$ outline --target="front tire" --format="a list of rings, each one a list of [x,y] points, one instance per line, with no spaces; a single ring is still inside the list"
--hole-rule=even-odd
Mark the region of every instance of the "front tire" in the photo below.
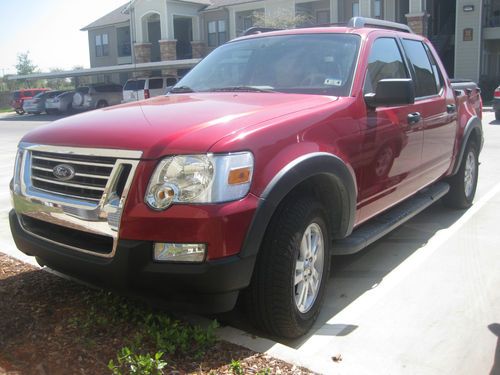
[[[296,200],[290,199],[278,209],[269,226],[259,253],[251,284],[246,293],[247,310],[256,326],[276,336],[288,338],[295,338],[303,335],[310,329],[317,318],[323,299],[330,268],[330,239],[325,212],[322,206],[316,199],[298,196]]]
[[[464,155],[459,169],[457,173],[449,179],[450,186],[450,190],[443,201],[446,206],[457,209],[465,209],[471,206],[474,198],[477,186],[479,164],[478,161],[478,147],[474,141],[469,141],[466,147]]]

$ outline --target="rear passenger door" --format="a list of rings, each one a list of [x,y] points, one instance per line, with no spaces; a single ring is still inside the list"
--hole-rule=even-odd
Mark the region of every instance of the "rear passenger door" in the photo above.
[[[415,103],[419,105],[423,121],[424,135],[422,159],[422,182],[426,184],[430,183],[442,176],[449,167],[452,160],[453,151],[457,127],[457,117],[453,93],[444,83],[444,78],[440,68],[427,45],[420,40],[406,39],[402,38],[403,48],[408,59],[414,81],[416,85],[416,96]]]

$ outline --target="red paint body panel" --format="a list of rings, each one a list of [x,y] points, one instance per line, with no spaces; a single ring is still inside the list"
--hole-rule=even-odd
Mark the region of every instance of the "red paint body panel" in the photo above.
[[[371,110],[365,103],[362,92],[370,47],[377,37],[395,37],[393,30],[334,28],[328,27],[272,32],[265,36],[299,33],[355,33],[361,36],[361,45],[351,95],[347,97],[274,93],[205,93],[179,94],[98,110],[64,119],[34,130],[23,138],[23,142],[69,146],[142,150],[143,158],[137,170],[122,217],[119,238],[165,242],[185,242],[207,243],[211,260],[237,254],[240,250],[262,194],[273,178],[290,163],[301,156],[316,152],[330,153],[341,159],[355,177],[357,188],[356,226],[392,206],[450,172],[456,157],[466,123],[473,116],[478,116],[477,107],[465,97],[456,99],[442,65],[437,61],[445,79],[444,91],[434,97],[418,100],[412,105]],[[161,212],[150,210],[143,201],[150,177],[159,159],[168,155],[212,152],[217,153],[252,151],[255,160],[254,173],[250,194],[240,201],[207,205],[175,205]],[[421,122],[410,127],[406,116],[414,111],[422,114]],[[446,104],[456,104],[457,114],[446,114]],[[385,170],[379,162],[392,154]],[[410,38],[427,41],[415,35],[405,34]]]

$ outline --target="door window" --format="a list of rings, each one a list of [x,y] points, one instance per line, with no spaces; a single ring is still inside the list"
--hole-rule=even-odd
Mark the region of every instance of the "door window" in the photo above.
[[[151,79],[149,82],[149,89],[162,89],[163,87],[163,79],[161,78],[159,79]]]
[[[383,79],[394,78],[408,78],[408,74],[400,51],[394,38],[379,38],[373,43],[368,62],[368,66],[366,74],[364,89],[364,93],[372,93],[376,92],[376,88],[379,81]]]
[[[435,76],[426,51],[421,41],[403,39],[403,46],[407,56],[412,66],[415,77],[416,89],[416,98],[430,96],[438,94],[438,88],[436,84],[438,82],[439,78]]]

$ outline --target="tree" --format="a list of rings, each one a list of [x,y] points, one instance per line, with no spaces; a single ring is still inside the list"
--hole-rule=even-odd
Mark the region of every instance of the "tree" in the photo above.
[[[280,9],[272,14],[265,15],[265,13],[257,11],[253,12],[252,18],[253,20],[253,25],[259,27],[266,27],[282,29],[289,29],[301,26],[308,25],[312,23],[312,16],[306,12],[296,13],[290,10],[284,9]]]
[[[69,78],[50,78],[50,82],[49,86],[54,89],[62,90],[65,89],[70,89],[72,86],[71,82]],[[58,68],[51,68],[48,70],[52,73],[53,72],[55,73],[64,71],[64,69]]]
[[[16,67],[17,73],[19,75],[25,75],[32,74],[37,68],[37,66],[33,63],[29,57],[29,51],[27,51],[23,53],[19,53],[17,56],[17,63],[15,67]]]

